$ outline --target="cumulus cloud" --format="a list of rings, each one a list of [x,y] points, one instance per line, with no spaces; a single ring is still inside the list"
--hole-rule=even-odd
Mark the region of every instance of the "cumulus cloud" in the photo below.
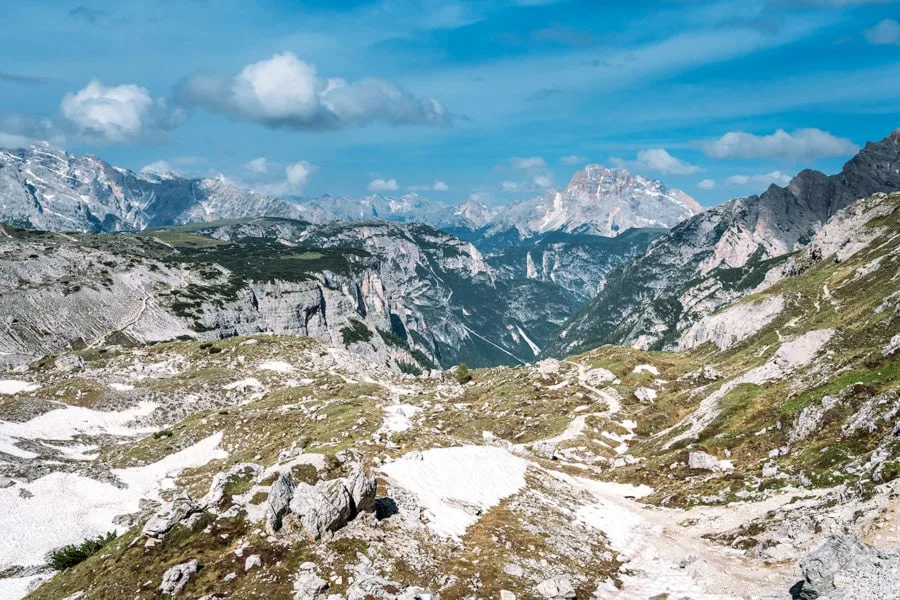
[[[449,190],[449,186],[445,182],[441,181],[436,181],[432,184],[418,185],[412,185],[407,187],[407,190],[414,192],[426,192],[428,191],[445,192]]]
[[[586,157],[575,155],[569,155],[560,158],[560,162],[566,165],[574,166],[584,164],[588,162],[588,158]]]
[[[685,162],[673,156],[663,149],[648,149],[640,151],[635,161],[627,161],[620,158],[612,157],[609,162],[619,167],[639,172],[652,171],[667,175],[682,175],[691,174],[701,171],[699,167]]]
[[[195,75],[181,82],[179,95],[186,103],[202,106],[211,111],[237,118],[261,123],[269,127],[302,130],[320,130],[335,129],[379,121],[394,125],[448,125],[451,119],[443,105],[436,100],[419,98],[390,82],[375,77],[353,82],[338,78],[323,79],[318,74],[315,66],[302,60],[289,51],[264,60],[246,65],[240,72],[231,77]]]
[[[270,166],[268,159],[264,157],[260,157],[247,162],[243,165],[246,170],[256,174],[264,174],[269,172]]]
[[[145,88],[132,84],[107,87],[96,79],[89,82],[85,88],[75,93],[66,94],[60,105],[60,112],[67,126],[73,129],[80,136],[96,142],[116,143],[129,141],[177,127],[183,122],[185,115],[183,110],[169,108],[163,98],[154,99]]]
[[[141,169],[141,173],[148,174],[146,173],[161,175],[177,172],[175,170],[169,162],[164,160],[158,160],[148,164]]]
[[[37,143],[44,141],[60,147],[65,146],[66,140],[57,123],[49,119],[39,119],[17,114],[12,114],[0,117],[0,147],[9,148],[27,148]]]
[[[700,146],[708,156],[718,159],[745,159],[778,158],[801,160],[822,157],[840,156],[854,154],[859,148],[847,138],[840,138],[819,129],[811,128],[797,130],[791,133],[779,128],[773,134],[760,136],[741,131],[729,132],[718,139],[701,142]]]
[[[399,187],[396,179],[392,179],[377,178],[368,183],[368,190],[372,192],[385,192],[396,191]]]
[[[746,175],[735,175],[728,178],[727,183],[732,186],[743,187],[753,186],[754,187],[767,187],[773,183],[782,186],[786,185],[791,181],[791,176],[781,171],[774,171],[766,174]]]
[[[546,161],[541,157],[534,156],[525,158],[515,157],[510,159],[510,166],[515,169],[522,170],[529,170],[546,168]]]
[[[716,182],[711,179],[702,179],[697,185],[698,188],[705,190],[710,190],[716,188]]]
[[[501,192],[514,192],[519,190],[519,183],[512,181],[503,181],[501,184]]]
[[[875,26],[865,31],[865,37],[871,44],[880,45],[900,45],[900,23],[892,19],[884,19]]]

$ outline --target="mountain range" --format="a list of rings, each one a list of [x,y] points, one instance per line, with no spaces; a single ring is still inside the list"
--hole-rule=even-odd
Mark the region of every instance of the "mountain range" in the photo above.
[[[667,189],[662,182],[632,175],[624,170],[591,165],[574,175],[563,191],[550,190],[533,199],[494,209],[470,198],[457,207],[412,193],[393,198],[374,194],[359,199],[331,196],[273,198],[241,186],[224,177],[190,178],[173,173],[135,172],[113,166],[93,156],[74,156],[45,143],[24,150],[0,150],[0,216],[8,224],[30,228],[92,232],[140,231],[146,228],[247,217],[279,217],[315,222],[375,220],[424,223],[443,230],[478,232],[477,238],[486,239],[512,230],[520,240],[539,234],[561,232],[612,237],[630,228],[668,228],[700,211],[698,203],[681,191]]]

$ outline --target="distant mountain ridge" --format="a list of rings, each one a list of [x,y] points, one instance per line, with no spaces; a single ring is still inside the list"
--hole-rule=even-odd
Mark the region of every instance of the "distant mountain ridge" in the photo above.
[[[411,193],[391,198],[376,193],[358,199],[334,196],[273,198],[238,185],[224,177],[191,178],[172,173],[134,172],[111,165],[96,157],[72,155],[44,143],[26,150],[0,150],[0,221],[25,228],[93,232],[139,231],[147,228],[248,217],[290,218],[316,223],[375,220],[422,223],[444,230],[480,231],[480,238],[499,236],[520,240],[554,231],[612,237],[630,228],[668,228],[700,211],[700,206],[685,193],[667,188],[662,182],[593,164],[575,174],[563,190],[549,190],[536,198],[493,209],[471,198],[456,206]]]

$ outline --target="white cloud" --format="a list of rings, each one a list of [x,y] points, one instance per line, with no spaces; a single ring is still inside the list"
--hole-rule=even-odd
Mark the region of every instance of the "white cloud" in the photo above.
[[[366,78],[353,83],[339,78],[322,79],[318,74],[315,66],[300,59],[289,51],[246,66],[233,77],[197,75],[190,77],[181,84],[180,95],[189,103],[201,105],[211,111],[261,123],[269,127],[302,130],[333,129],[379,121],[394,125],[412,124],[429,125],[449,125],[450,117],[443,105],[436,100],[418,98],[394,84],[377,78]]]
[[[503,181],[501,184],[501,191],[506,192],[513,192],[518,191],[519,187],[519,183],[512,181]]]
[[[871,44],[880,45],[900,45],[900,23],[892,19],[884,19],[875,26],[865,31],[865,37]]]
[[[588,158],[586,157],[575,155],[563,156],[565,157],[560,158],[560,162],[566,165],[574,166],[577,165],[585,164],[588,162]]]
[[[532,183],[534,187],[541,191],[545,190],[553,186],[553,181],[549,175],[539,174],[532,177]]]
[[[791,176],[781,171],[775,171],[766,174],[746,175],[735,175],[730,177],[726,180],[729,185],[741,187],[746,187],[750,186],[759,187],[767,187],[773,183],[783,186],[788,184],[791,180]]]
[[[711,179],[702,179],[697,185],[698,188],[705,190],[710,190],[716,188],[716,182]]]
[[[368,184],[368,190],[372,192],[381,192],[396,191],[399,187],[396,179],[392,179],[376,178]]]
[[[536,157],[529,157],[525,158],[515,157],[510,159],[510,166],[515,169],[523,170],[546,169],[546,161],[541,157],[534,156]]]
[[[819,129],[798,129],[791,134],[780,128],[770,135],[760,136],[740,131],[727,133],[717,140],[711,140],[699,143],[701,147],[708,156],[719,159],[752,159],[767,158],[806,159],[818,157],[843,156],[855,153],[859,148],[847,138],[840,138]]]
[[[270,165],[268,159],[264,157],[259,157],[244,164],[244,168],[249,171],[256,174],[264,174],[268,172],[270,168]]]
[[[682,175],[691,174],[701,171],[699,167],[685,162],[673,156],[663,149],[648,149],[640,151],[635,161],[627,161],[620,158],[612,157],[609,162],[619,167],[639,172],[652,171],[667,175]]]
[[[311,175],[319,169],[307,161],[301,161],[285,166],[286,181],[291,188],[297,191],[301,190],[307,183]]]
[[[417,185],[412,185],[407,187],[407,190],[414,192],[425,192],[429,191],[444,192],[448,191],[450,188],[445,182],[441,181],[437,181],[433,184]]]
[[[141,173],[151,173],[159,175],[175,172],[175,170],[170,163],[164,160],[158,160],[148,164],[141,169]]]
[[[79,135],[92,141],[113,143],[129,141],[179,126],[185,118],[184,110],[169,109],[164,98],[153,99],[145,88],[132,84],[109,87],[94,79],[81,91],[67,94],[61,102],[60,111],[64,120]]]

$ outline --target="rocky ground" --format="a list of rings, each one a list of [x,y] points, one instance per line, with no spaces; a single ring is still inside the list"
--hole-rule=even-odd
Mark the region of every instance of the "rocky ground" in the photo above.
[[[900,585],[900,274],[900,196],[878,195],[850,206],[743,299],[697,322],[680,340],[678,353],[608,346],[562,360],[546,358],[529,365],[473,370],[470,381],[451,370],[408,374],[353,350],[305,337],[254,335],[148,344],[111,340],[57,353],[5,370],[0,377],[0,532],[0,597],[45,599],[256,598],[331,600],[459,598],[548,599],[888,598]],[[48,552],[113,531],[111,540],[55,573]]]

